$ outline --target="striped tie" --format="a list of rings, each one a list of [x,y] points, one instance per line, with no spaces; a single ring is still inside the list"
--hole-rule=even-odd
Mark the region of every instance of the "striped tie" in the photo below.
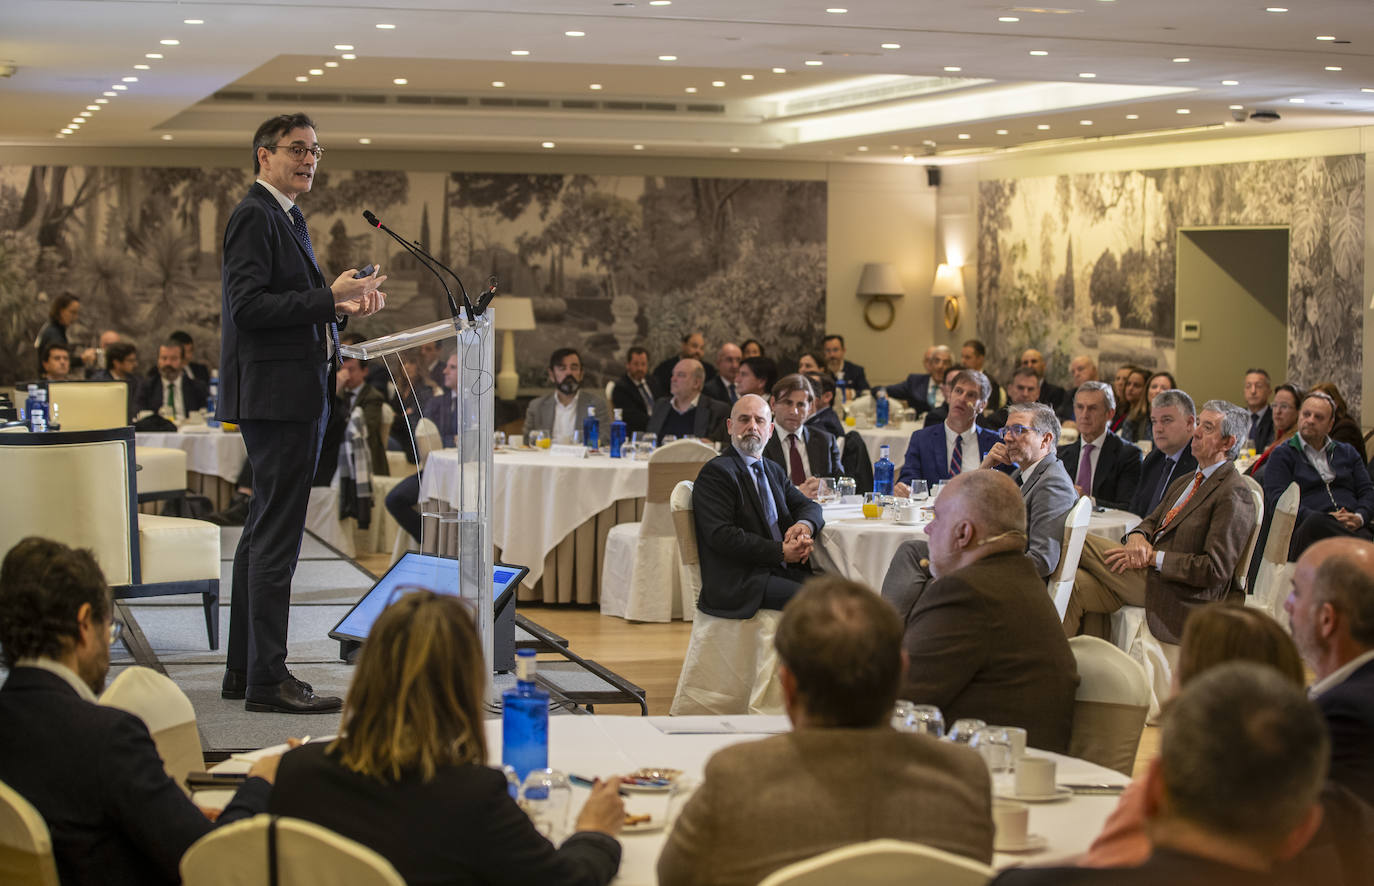
[[[961,474],[963,460],[962,451],[962,435],[956,437],[950,462],[949,471],[950,478]]]
[[[1204,480],[1204,476],[1203,472],[1199,470],[1195,475],[1194,481],[1186,497],[1177,505],[1168,512],[1160,524],[1159,529],[1161,531],[1168,526],[1193,496]]]
[[[293,205],[289,213],[294,231],[298,239],[306,251],[312,262],[318,270],[318,264],[312,246],[308,229],[302,213],[298,206]],[[340,347],[337,322],[332,321],[328,324],[333,346],[333,354],[337,355]]]

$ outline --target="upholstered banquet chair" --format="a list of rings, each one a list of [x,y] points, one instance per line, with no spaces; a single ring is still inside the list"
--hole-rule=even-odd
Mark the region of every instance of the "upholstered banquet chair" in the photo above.
[[[1149,630],[1143,607],[1125,606],[1111,615],[1112,642],[1144,667],[1149,678],[1152,693],[1147,723],[1153,724],[1157,722],[1162,701],[1168,698],[1172,691],[1173,672],[1178,652],[1178,645],[1162,643]],[[1264,505],[1262,491],[1258,483],[1248,476],[1242,476],[1251,496],[1256,516],[1246,544],[1242,551],[1233,576],[1232,589],[1243,592],[1246,588],[1248,567],[1263,523]]]
[[[1149,709],[1151,690],[1144,668],[1128,655],[1106,641],[1089,635],[1070,638],[1069,644],[1075,658],[1080,681],[1075,697],[1074,716],[1069,749],[1070,755],[1131,775],[1140,738]]]
[[[178,786],[190,794],[185,782],[188,773],[203,771],[205,763],[194,709],[184,692],[168,677],[147,667],[133,666],[123,670],[99,697],[100,704],[129,712],[140,718],[148,729],[168,774]]]
[[[1092,511],[1092,498],[1081,496],[1065,517],[1060,561],[1048,580],[1048,591],[1062,620],[1071,597],[1078,565],[1087,534]]]
[[[696,611],[688,647],[669,715],[783,714],[781,684],[777,672],[778,656],[772,643],[782,616],[778,610],[761,609],[748,619],[726,619]],[[684,592],[690,592],[691,605],[694,609],[702,585],[692,503],[692,481],[680,481],[673,490],[670,503],[678,544]]]
[[[37,534],[72,546],[92,549],[117,599],[192,593],[201,594],[211,650],[218,648],[220,553],[220,528],[208,522],[138,513],[133,428],[124,427],[97,431],[0,435],[0,484],[6,491],[5,507],[0,508],[0,550],[7,550],[24,537]]]
[[[830,886],[837,883],[847,883],[853,886],[910,886],[914,884],[939,884],[943,886],[983,886],[993,877],[993,868],[971,859],[921,844],[889,839],[878,839],[835,849],[777,870],[760,882],[759,886]]]
[[[695,597],[685,594],[679,574],[678,542],[669,500],[679,481],[695,479],[702,466],[716,456],[715,448],[695,440],[683,440],[658,447],[648,461],[648,489],[641,522],[621,523],[611,527],[606,542],[600,597],[601,613],[641,622],[666,622],[678,618],[690,621],[695,617]]]
[[[40,813],[22,796],[0,781],[0,882],[12,886],[59,886],[49,831]]]
[[[1246,605],[1261,609],[1287,627],[1290,622],[1284,604],[1288,594],[1293,565],[1287,561],[1301,496],[1300,489],[1296,483],[1291,483],[1277,501],[1252,592],[1246,599]]]
[[[301,820],[262,814],[215,830],[193,843],[182,858],[180,872],[185,886],[261,886],[268,883],[279,883],[287,886],[405,886],[404,881],[389,861],[372,849],[318,825]]]

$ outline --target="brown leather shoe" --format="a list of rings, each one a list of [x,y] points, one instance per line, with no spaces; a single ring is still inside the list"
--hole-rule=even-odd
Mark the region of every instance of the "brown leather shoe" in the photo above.
[[[303,714],[338,712],[342,707],[342,698],[329,696],[316,696],[308,685],[289,676],[277,686],[265,689],[261,687],[249,688],[246,693],[245,710],[252,712],[269,712]]]

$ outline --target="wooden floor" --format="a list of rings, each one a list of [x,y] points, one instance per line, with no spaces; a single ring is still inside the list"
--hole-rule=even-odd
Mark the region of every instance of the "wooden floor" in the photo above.
[[[595,607],[551,606],[521,602],[517,608],[522,616],[568,639],[570,649],[583,658],[592,659],[644,689],[650,715],[667,715],[691,633],[691,623],[679,622],[660,624],[631,623],[617,617],[603,616]],[[1137,755],[1135,772],[1140,773],[1158,751],[1158,728],[1146,726]],[[387,555],[365,555],[358,558],[360,565],[377,575],[383,573],[390,563]],[[597,713],[630,714],[638,712],[638,706],[598,706]]]

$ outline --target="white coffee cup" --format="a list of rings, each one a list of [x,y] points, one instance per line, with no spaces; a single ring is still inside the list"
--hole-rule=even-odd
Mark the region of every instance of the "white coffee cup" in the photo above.
[[[1056,764],[1053,759],[1034,756],[1023,756],[1017,762],[1015,774],[1015,792],[1017,796],[1032,797],[1052,796],[1056,791]]]
[[[1026,804],[1014,801],[995,799],[992,803],[992,816],[994,827],[994,850],[1018,849],[1025,845],[1028,835],[1029,808]]]
[[[899,498],[894,506],[895,510],[895,522],[904,525],[915,525],[918,521],[920,508],[913,503]]]

